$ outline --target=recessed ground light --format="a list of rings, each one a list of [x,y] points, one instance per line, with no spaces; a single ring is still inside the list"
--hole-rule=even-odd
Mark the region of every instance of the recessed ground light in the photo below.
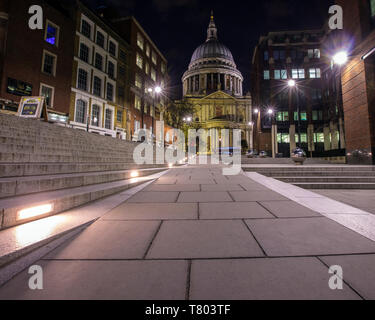
[[[169,166],[169,168],[173,168],[173,164],[171,163],[167,166]]]
[[[53,208],[53,205],[51,204],[44,204],[46,205],[42,205],[28,208],[20,210],[18,213],[17,221],[18,220],[22,220],[27,219],[52,212]]]
[[[131,174],[131,178],[134,178],[139,177],[139,172],[137,171],[132,171]]]

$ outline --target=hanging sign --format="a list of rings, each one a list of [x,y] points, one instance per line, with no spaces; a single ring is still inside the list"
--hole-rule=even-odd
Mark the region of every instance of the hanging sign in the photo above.
[[[45,97],[40,96],[38,97],[22,97],[19,105],[18,112],[18,117],[33,118],[44,118],[45,121],[48,121],[48,116],[47,109],[45,101]]]

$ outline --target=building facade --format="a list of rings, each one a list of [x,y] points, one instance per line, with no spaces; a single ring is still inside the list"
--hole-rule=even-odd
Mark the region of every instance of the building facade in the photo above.
[[[339,100],[332,101],[332,93],[328,89],[335,71],[327,70],[331,60],[327,61],[322,43],[325,38],[325,29],[321,30],[315,30],[280,32],[271,32],[266,37],[261,37],[254,51],[252,62],[252,90],[253,104],[257,119],[255,127],[255,149],[266,151],[274,156],[289,157],[292,150],[298,146],[304,149],[309,156],[318,157],[335,157],[345,155],[342,105]],[[331,112],[331,105],[334,106],[334,113]]]
[[[350,164],[375,164],[375,1],[371,0],[359,0],[355,1],[347,0],[338,0],[335,2],[343,8],[344,16],[344,29],[336,32],[332,35],[333,40],[329,48],[333,52],[345,51],[349,56],[348,62],[341,67],[341,75],[343,104],[345,128],[347,159]]]
[[[55,1],[13,1],[3,0],[0,5],[0,111],[11,112],[16,112],[21,96],[45,96],[50,118],[54,120],[67,122],[68,118],[70,98],[70,85],[72,76],[73,50],[74,19],[68,9],[62,7]],[[39,5],[43,10],[43,29],[30,30],[28,23],[32,15],[27,12],[32,5]]]
[[[129,139],[130,134],[127,130],[127,117],[128,109],[126,105],[126,85],[128,81],[128,59],[130,55],[128,44],[103,20],[78,1],[75,8],[76,17],[76,23],[73,70],[71,91],[70,112],[70,124],[75,128],[85,130],[89,132],[125,139]]]
[[[251,100],[250,95],[244,96],[242,87],[243,77],[241,73],[237,68],[232,54],[228,48],[218,40],[217,29],[215,24],[213,15],[211,15],[209,26],[207,30],[207,37],[206,42],[199,46],[194,52],[187,70],[182,77],[183,87],[183,100],[178,103],[191,103],[194,108],[194,114],[192,118],[194,126],[207,130],[214,129],[234,129],[238,129],[242,131],[242,139],[244,147],[248,148],[252,146],[252,123]],[[233,146],[232,134],[230,140],[230,146]],[[216,143],[220,144],[220,139],[214,139]],[[216,150],[221,145],[214,145]]]
[[[158,116],[166,102],[166,98],[163,93],[167,88],[168,81],[167,68],[167,60],[160,51],[139,23],[134,17],[129,17],[114,20],[113,24],[121,35],[129,44],[131,48],[131,55],[129,67],[130,69],[130,84],[128,87],[128,91],[130,110],[130,124],[133,140],[138,140],[137,131],[140,129],[146,129],[155,135],[155,121],[160,119]],[[162,91],[156,90],[154,90],[159,87]]]

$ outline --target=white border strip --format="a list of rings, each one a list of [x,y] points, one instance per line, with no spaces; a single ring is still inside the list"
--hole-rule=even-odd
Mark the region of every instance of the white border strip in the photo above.
[[[256,182],[257,182],[293,201],[318,213],[350,229],[371,240],[375,241],[375,215],[324,196],[278,180],[268,177],[267,177],[255,172],[245,172],[245,175]]]

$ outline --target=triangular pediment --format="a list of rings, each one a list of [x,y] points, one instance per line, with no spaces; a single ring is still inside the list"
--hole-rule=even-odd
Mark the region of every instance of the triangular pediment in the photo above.
[[[222,91],[217,91],[215,92],[210,94],[202,98],[201,100],[205,100],[222,99],[227,99],[236,100],[236,98]]]

